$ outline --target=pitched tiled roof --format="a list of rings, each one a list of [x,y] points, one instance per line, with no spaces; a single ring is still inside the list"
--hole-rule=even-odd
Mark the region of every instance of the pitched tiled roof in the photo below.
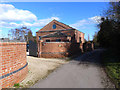
[[[76,30],[74,29],[57,29],[59,30],[54,30],[56,31],[52,30],[43,31],[39,31],[36,33],[41,32],[54,32],[63,31],[70,30],[68,31],[72,30]]]
[[[51,30],[62,29],[73,29],[73,28],[65,24],[58,21],[54,19],[55,20],[53,20],[46,25],[42,28],[38,31],[41,31]],[[56,24],[58,27],[55,29],[52,28],[53,24]]]
[[[69,28],[74,29],[76,28],[72,28],[72,27],[68,25],[58,21],[54,19],[53,21],[55,21],[55,23],[60,25],[64,27],[68,27]]]
[[[75,30],[77,30],[78,32],[78,30],[68,25],[58,21],[54,19],[54,20],[49,23],[42,28],[38,31],[37,30],[37,34],[39,32],[53,32],[59,30],[72,30],[70,29]],[[56,29],[52,30],[51,28],[51,30],[49,29],[48,28],[52,26],[49,25],[53,24],[53,23],[63,28],[61,29]],[[47,26],[47,29],[46,28]],[[81,31],[80,30],[80,32],[81,32]],[[82,33],[83,33],[83,32],[82,31]]]
[[[41,37],[41,38],[45,38],[54,37],[64,37],[71,36],[64,33],[58,32],[54,32],[56,33],[49,34]]]

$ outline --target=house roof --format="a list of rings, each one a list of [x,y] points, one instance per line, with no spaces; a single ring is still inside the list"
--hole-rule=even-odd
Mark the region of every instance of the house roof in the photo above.
[[[68,25],[58,21],[54,19],[53,21],[56,21],[53,23],[58,24],[62,26],[67,28],[74,29],[74,28]]]
[[[55,31],[53,30],[41,31],[40,30],[35,33],[37,33],[42,32],[40,33],[45,32],[56,32],[61,31],[65,31],[70,30],[68,31],[72,30],[76,30],[74,29],[59,29]]]
[[[79,30],[76,29],[66,24],[65,24],[54,19],[53,21],[50,22],[42,28],[39,31],[35,32],[38,33],[38,32],[53,32],[58,30],[59,31],[59,30],[76,30],[79,31]],[[61,27],[61,29],[53,29],[51,28],[51,25],[56,24],[57,26]],[[49,30],[48,28],[50,28]],[[81,31],[80,31],[81,32]],[[82,33],[83,33],[83,32]]]
[[[41,38],[45,38],[54,37],[64,37],[71,36],[64,33],[58,32],[56,32],[54,33],[43,36],[41,36]]]

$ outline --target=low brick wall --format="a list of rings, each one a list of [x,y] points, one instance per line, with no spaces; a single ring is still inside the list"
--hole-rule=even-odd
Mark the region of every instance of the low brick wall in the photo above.
[[[28,72],[27,62],[26,57],[26,43],[24,42],[0,42],[0,65],[1,63],[0,68],[1,68],[0,71],[1,75],[0,76],[0,84],[2,87],[3,88],[11,87],[12,86],[16,83],[18,83],[23,80],[26,76]]]
[[[49,58],[58,58],[67,57],[71,55],[72,53],[72,55],[78,52],[81,52],[82,50],[81,51],[82,47],[80,46],[83,46],[78,43],[73,44],[69,42],[43,42],[42,44],[41,42],[40,55],[41,53],[40,57]]]

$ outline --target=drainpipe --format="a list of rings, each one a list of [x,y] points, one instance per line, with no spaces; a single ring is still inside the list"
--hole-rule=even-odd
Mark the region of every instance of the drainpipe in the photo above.
[[[41,56],[42,50],[42,44],[43,40],[40,40],[39,45],[39,57],[43,57]]]
[[[40,57],[40,52],[39,54],[40,50],[40,42],[39,40],[37,44],[38,48],[38,57]]]

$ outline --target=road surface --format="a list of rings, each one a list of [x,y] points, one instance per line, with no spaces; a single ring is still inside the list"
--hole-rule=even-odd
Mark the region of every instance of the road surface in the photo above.
[[[95,51],[84,53],[86,54],[81,55],[68,63],[64,65],[63,65],[52,73],[46,78],[43,80],[38,81],[36,84],[31,87],[32,88],[113,88],[114,86],[107,77],[105,73],[104,72],[103,68],[101,68],[100,61],[100,55],[103,50],[99,49],[97,50],[93,50]]]

